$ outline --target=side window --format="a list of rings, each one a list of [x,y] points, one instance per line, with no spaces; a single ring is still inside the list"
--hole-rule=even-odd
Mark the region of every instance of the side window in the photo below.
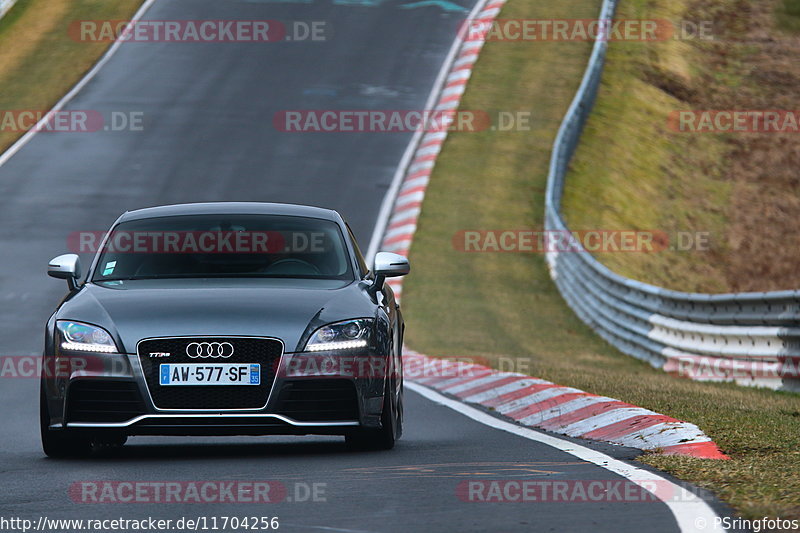
[[[347,228],[349,237],[353,245],[355,251],[356,257],[360,272],[360,277],[363,278],[369,273],[369,268],[366,263],[362,253],[361,253],[360,249],[351,229],[347,223],[345,223]]]

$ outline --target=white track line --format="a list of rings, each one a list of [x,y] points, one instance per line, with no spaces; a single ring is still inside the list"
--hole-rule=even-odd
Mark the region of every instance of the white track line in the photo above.
[[[406,381],[404,386],[431,401],[449,408],[484,425],[544,444],[615,473],[647,489],[655,484],[660,490],[650,491],[665,504],[675,516],[679,529],[683,532],[693,532],[709,527],[717,531],[725,531],[721,526],[714,527],[718,522],[719,518],[709,505],[698,496],[693,498],[675,498],[680,501],[669,501],[663,498],[663,493],[686,494],[686,489],[655,473],[634,466],[592,449],[517,425],[505,421],[457,401],[448,398],[424,386]],[[667,491],[663,490],[664,485],[669,485],[673,490]]]
[[[409,164],[416,151],[422,137],[426,132],[422,129],[418,129],[413,135],[394,174],[391,184],[383,199],[366,255],[367,264],[370,265],[374,256],[379,250],[388,221],[392,213],[399,189],[403,182]],[[441,66],[425,105],[425,110],[432,110],[438,101],[442,90],[451,72],[451,67],[461,47],[463,41],[458,34],[453,41],[446,57]],[[487,4],[489,0],[478,0],[466,19],[474,20]]]
[[[44,125],[51,120],[51,113],[59,111],[72,99],[90,82],[117,51],[124,41],[117,40],[105,53],[101,58],[85,76],[60,100],[53,107],[34,127],[28,130],[25,134],[3,153],[0,156],[0,168],[12,157],[29,142]],[[135,14],[131,20],[133,22],[139,21],[150,7],[154,4],[156,0],[146,0]]]

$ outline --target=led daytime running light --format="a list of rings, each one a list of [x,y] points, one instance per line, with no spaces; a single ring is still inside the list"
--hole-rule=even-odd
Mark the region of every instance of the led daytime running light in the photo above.
[[[366,339],[362,339],[360,340],[346,341],[325,343],[313,344],[308,346],[306,350],[314,352],[318,351],[339,350],[359,348],[366,347],[368,344]]]
[[[116,349],[114,346],[106,345],[83,343],[69,342],[66,341],[61,344],[61,349],[68,351],[97,352],[104,353],[115,353]]]

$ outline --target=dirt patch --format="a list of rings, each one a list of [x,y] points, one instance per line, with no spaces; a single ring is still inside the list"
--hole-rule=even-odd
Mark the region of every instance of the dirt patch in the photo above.
[[[722,175],[732,182],[725,250],[716,258],[722,260],[727,288],[732,291],[756,291],[800,288],[800,234],[797,230],[800,217],[800,133],[744,133],[729,135],[728,170]],[[796,90],[800,85],[800,37],[779,30],[782,0],[750,0],[722,6],[720,0],[701,0],[690,6],[689,10],[695,17],[716,16],[715,32],[722,38],[708,47],[706,74],[699,76],[687,91],[690,97],[671,92],[697,109],[776,110],[794,111],[800,108]],[[738,78],[739,83],[732,85],[725,82],[732,76]]]
[[[800,85],[800,28],[795,33],[785,21],[797,19],[785,5],[796,1],[800,13],[800,0],[622,0],[617,11],[617,18],[667,17],[679,28],[688,23],[706,28],[705,38],[690,37],[649,43],[611,42],[601,88],[567,176],[561,209],[571,229],[657,229],[671,236],[669,248],[656,254],[594,253],[597,259],[621,275],[674,290],[709,293],[800,289],[800,232],[796,231],[800,217],[800,133],[792,130],[763,132],[727,131],[733,116],[744,117],[746,112],[757,111],[762,123],[767,112],[783,112],[800,119],[797,90]],[[685,236],[704,236],[707,246],[681,246],[679,241]],[[695,111],[691,128],[700,126],[703,132],[687,130],[679,118],[687,111]],[[724,111],[721,127],[704,121]]]
[[[800,233],[798,227],[800,210],[800,133],[744,135],[730,140],[734,148],[731,154],[730,179],[734,182],[728,239],[732,249],[726,267],[727,281],[732,290],[742,291],[792,289],[800,287]],[[779,33],[772,11],[778,7],[779,2],[755,2],[761,9],[752,16],[752,26],[747,34],[753,52],[744,59],[742,67],[746,73],[742,90],[719,92],[738,108],[793,110],[800,109],[796,90],[800,85],[800,37]],[[767,41],[762,38],[764,34],[771,36]]]

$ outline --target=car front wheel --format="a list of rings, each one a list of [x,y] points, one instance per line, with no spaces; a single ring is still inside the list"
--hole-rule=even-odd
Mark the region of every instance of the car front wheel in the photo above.
[[[392,400],[392,389],[387,382],[387,387],[384,394],[383,409],[381,419],[381,428],[377,429],[367,428],[346,436],[346,440],[347,444],[357,449],[370,450],[388,450],[393,448],[402,431],[401,420],[399,413],[402,413],[402,394],[397,397],[396,402]]]
[[[42,447],[45,454],[50,457],[55,458],[80,457],[88,455],[92,449],[92,443],[90,439],[83,435],[76,434],[67,430],[54,430],[49,428],[50,417],[43,385],[40,394],[40,428]]]

